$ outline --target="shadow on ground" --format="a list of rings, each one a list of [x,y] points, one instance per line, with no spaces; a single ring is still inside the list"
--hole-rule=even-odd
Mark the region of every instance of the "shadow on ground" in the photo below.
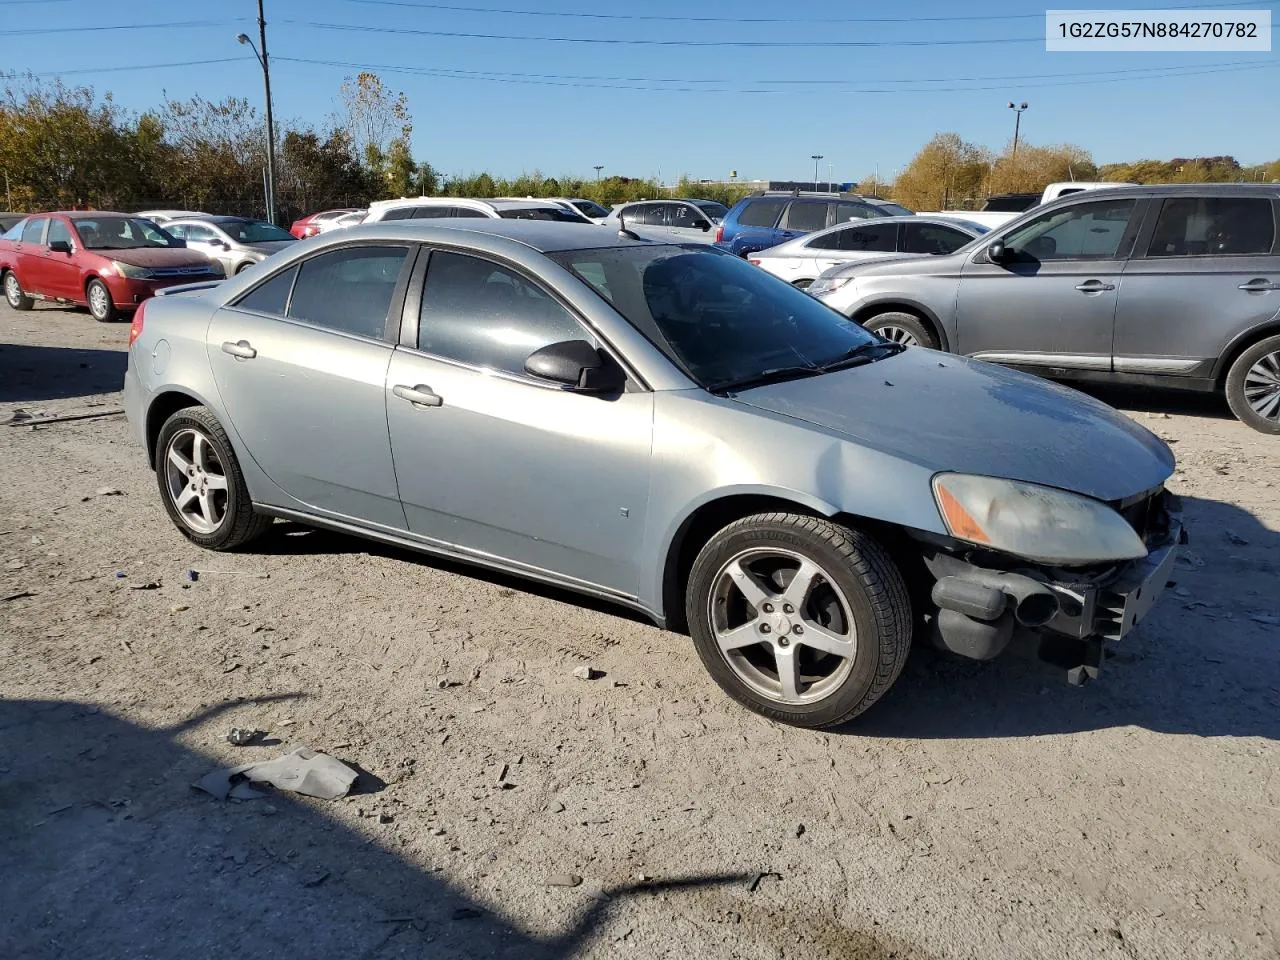
[[[93,349],[80,349],[0,343],[0,402],[35,402],[92,396],[117,391],[122,388],[127,362],[127,354],[121,351]]]
[[[529,934],[471,899],[437,875],[332,821],[321,801],[298,800],[285,793],[245,803],[221,803],[190,789],[190,783],[219,764],[177,742],[182,729],[193,729],[221,707],[172,729],[146,730],[83,703],[44,701],[0,701],[0,858],[9,881],[0,886],[0,939],[7,955],[32,960],[238,956],[339,958],[408,957],[541,959],[571,957],[593,936],[614,906],[630,898],[678,895],[683,890],[741,882],[742,877],[707,875],[608,890],[609,897],[582,909],[583,896],[565,894],[564,934],[545,939]],[[277,756],[275,749],[252,756]]]
[[[1155,413],[1167,413],[1200,418],[1230,420],[1235,419],[1221,393],[1145,387],[1083,383],[1072,383],[1071,386],[1111,406],[1126,410]]]
[[[952,659],[925,649],[915,650],[894,689],[870,711],[840,731],[848,735],[935,739],[1038,736],[1129,726],[1167,733],[1203,736],[1247,736],[1280,739],[1280,592],[1280,535],[1263,526],[1253,515],[1231,504],[1189,497],[1183,500],[1191,541],[1174,571],[1174,582],[1139,628],[1114,646],[1095,683],[1079,688],[1066,685],[1061,674],[1009,654],[989,664]]]

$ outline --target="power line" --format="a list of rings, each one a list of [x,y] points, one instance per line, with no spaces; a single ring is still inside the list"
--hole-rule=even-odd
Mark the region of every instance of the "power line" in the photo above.
[[[77,68],[73,69],[39,72],[24,72],[18,76],[28,75],[37,78],[84,74],[109,73],[127,71],[142,71],[146,70],[239,62],[252,59],[248,57],[232,57],[164,63],[133,64],[103,67]]]
[[[221,27],[243,22],[247,18],[235,18],[222,20],[191,21],[87,26],[39,28],[0,31],[0,36],[25,36],[131,30],[170,29],[181,29],[215,27]]]
[[[1012,20],[1044,20],[1044,13],[911,17],[733,17],[603,13],[584,11],[558,11],[472,6],[432,2],[428,0],[344,0],[355,4],[436,11],[599,20],[607,21],[750,24],[812,24],[837,23],[851,25],[879,23],[952,22],[974,22]],[[1206,9],[1256,6],[1259,0],[1229,0],[1229,2],[1215,2],[1150,8],[1154,10]],[[1139,15],[1142,9],[1126,11]]]

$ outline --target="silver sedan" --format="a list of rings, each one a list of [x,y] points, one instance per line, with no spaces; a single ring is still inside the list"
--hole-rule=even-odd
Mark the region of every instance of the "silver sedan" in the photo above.
[[[222,265],[227,275],[232,276],[245,270],[275,253],[290,246],[298,241],[287,231],[268,222],[230,216],[209,216],[198,218],[176,219],[164,223],[164,229],[174,236],[184,240],[188,247],[198,250]]]
[[[915,635],[966,657],[990,659],[1017,641],[1041,645],[1078,680],[1097,672],[1103,641],[1121,638],[1142,618],[1167,581],[1181,532],[1175,500],[1163,491],[1174,464],[1168,447],[1144,428],[1093,399],[1008,369],[922,349],[903,350],[733,255],[702,245],[656,243],[549,221],[474,220],[371,223],[300,242],[263,267],[220,283],[172,290],[143,304],[134,319],[124,393],[128,418],[156,476],[162,505],[181,534],[209,550],[242,549],[283,517],[554,584],[630,607],[675,630],[687,631],[706,669],[731,697],[775,720],[813,727],[839,724],[867,709],[895,683]]]

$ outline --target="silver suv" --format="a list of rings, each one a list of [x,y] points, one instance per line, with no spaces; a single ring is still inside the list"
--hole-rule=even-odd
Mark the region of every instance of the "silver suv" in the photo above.
[[[1117,382],[1224,392],[1234,415],[1258,431],[1280,435],[1280,187],[1276,185],[1193,184],[1118,188],[1076,195],[1035,209],[951,255],[887,261],[829,271],[815,285],[815,295],[844,314],[893,339],[1003,363],[1055,378]]]

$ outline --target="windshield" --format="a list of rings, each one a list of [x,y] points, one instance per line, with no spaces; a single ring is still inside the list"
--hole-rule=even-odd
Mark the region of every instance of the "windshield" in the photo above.
[[[871,333],[800,290],[735,256],[698,245],[662,245],[565,251],[548,255],[580,277],[703,388],[713,389],[787,368],[804,368],[817,373],[819,367],[842,360],[858,347],[879,342]]]
[[[226,220],[213,222],[224,232],[237,242],[249,244],[279,241],[292,241],[296,239],[284,229],[263,221],[249,220]]]
[[[914,216],[913,211],[893,202],[885,201],[877,201],[872,205],[881,211],[886,216]]]
[[[499,214],[500,218],[578,223],[589,222],[581,214],[575,213],[558,206],[549,206],[545,207],[525,207],[500,210]]]
[[[90,218],[77,218],[73,222],[85,248],[90,250],[179,247],[179,243],[174,237],[151,221],[136,217],[105,216]]]
[[[709,217],[716,220],[722,220],[728,214],[728,207],[718,202],[701,200],[692,200],[691,202],[705,213]]]
[[[598,204],[588,200],[576,200],[571,202],[580,212],[589,217],[593,217],[602,218],[608,216],[609,211],[605,208]]]

